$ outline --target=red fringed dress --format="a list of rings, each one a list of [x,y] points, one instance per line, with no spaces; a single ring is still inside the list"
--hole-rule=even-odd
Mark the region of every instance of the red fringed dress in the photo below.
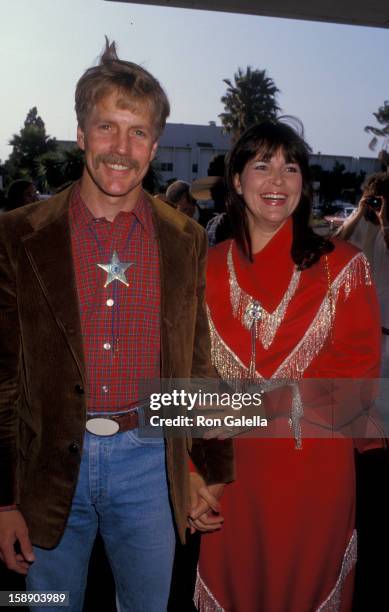
[[[226,490],[222,500],[222,510],[225,520],[222,530],[203,537],[196,586],[196,602],[200,612],[280,612],[351,611],[353,573],[357,551],[357,538],[354,530],[355,484],[353,441],[347,438],[332,439],[304,437],[308,426],[302,424],[302,447],[298,449],[294,438],[272,438],[269,430],[266,439],[238,438],[235,442],[237,478]],[[247,377],[252,351],[250,332],[233,312],[234,290],[257,300],[270,314],[281,304],[280,323],[265,349],[259,336],[256,343],[255,376],[258,380],[276,378],[300,379],[305,378],[374,378],[379,376],[380,330],[378,306],[367,263],[362,253],[345,243],[337,242],[335,250],[293,279],[294,265],[290,255],[292,236],[291,222],[289,220],[251,263],[243,259],[235,244],[227,240],[209,252],[207,289],[213,360],[221,376],[226,379]],[[276,427],[290,427],[289,413],[275,420]],[[335,389],[332,408],[344,400],[337,400]]]

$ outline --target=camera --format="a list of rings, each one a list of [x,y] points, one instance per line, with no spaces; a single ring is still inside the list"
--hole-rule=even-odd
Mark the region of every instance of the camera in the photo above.
[[[381,209],[383,202],[381,197],[370,196],[365,199],[365,204],[375,211],[379,211]]]

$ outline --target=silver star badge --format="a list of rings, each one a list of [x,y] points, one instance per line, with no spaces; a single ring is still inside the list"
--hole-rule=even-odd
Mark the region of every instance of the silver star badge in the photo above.
[[[117,280],[127,286],[129,286],[125,274],[126,270],[131,266],[135,264],[127,262],[120,262],[118,255],[114,250],[110,263],[106,264],[95,264],[107,272],[107,278],[104,287],[106,287],[115,280]]]

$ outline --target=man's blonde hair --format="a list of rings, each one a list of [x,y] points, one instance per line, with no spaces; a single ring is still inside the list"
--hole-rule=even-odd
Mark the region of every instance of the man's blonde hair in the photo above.
[[[107,37],[105,49],[100,58],[99,64],[86,70],[77,83],[75,95],[75,107],[79,128],[84,129],[87,116],[97,102],[114,91],[121,93],[120,106],[132,109],[147,106],[153,121],[156,140],[160,136],[166,124],[166,120],[170,113],[170,106],[166,94],[158,81],[146,70],[137,64],[119,59],[117,54],[115,42],[110,43]]]

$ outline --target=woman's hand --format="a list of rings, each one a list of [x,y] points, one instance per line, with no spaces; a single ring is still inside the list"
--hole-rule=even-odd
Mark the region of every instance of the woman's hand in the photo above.
[[[210,485],[206,485],[204,480],[198,473],[190,472],[190,500],[191,506],[188,516],[188,525],[192,534],[197,530],[201,532],[211,532],[220,529],[225,519],[220,514],[220,505],[218,501],[222,494],[225,486],[224,483]]]
[[[389,249],[389,228],[388,209],[388,205],[383,196],[379,196],[382,200],[382,204],[380,210],[376,211],[376,215],[379,222],[382,233],[387,246]]]

